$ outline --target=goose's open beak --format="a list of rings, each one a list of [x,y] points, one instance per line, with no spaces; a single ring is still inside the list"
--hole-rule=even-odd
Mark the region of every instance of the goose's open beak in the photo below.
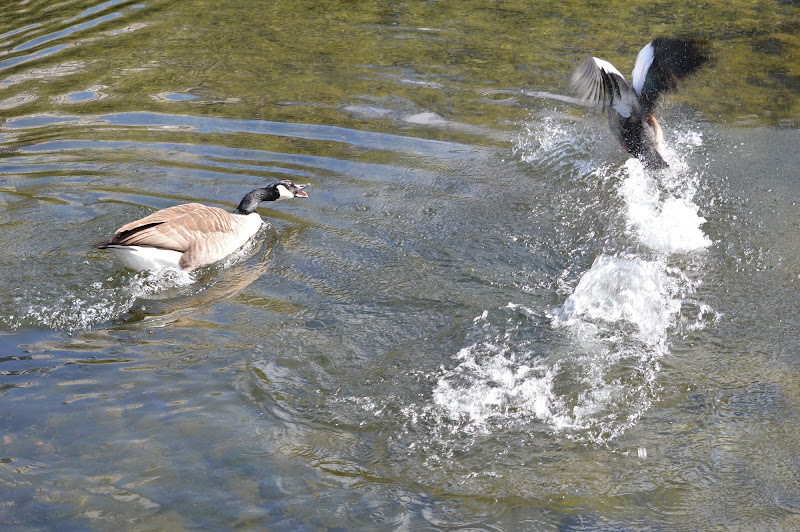
[[[308,194],[301,189],[305,188],[311,184],[304,184],[302,185],[296,185],[299,189],[295,195],[295,197],[308,198]]]

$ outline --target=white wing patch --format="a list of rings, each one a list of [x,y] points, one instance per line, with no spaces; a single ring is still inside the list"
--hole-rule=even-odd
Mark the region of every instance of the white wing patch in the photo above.
[[[599,68],[609,74],[615,74],[624,80],[624,76],[609,62],[605,60],[596,57],[592,57]]]
[[[640,95],[643,88],[648,71],[654,60],[654,48],[652,42],[651,42],[644,46],[637,56],[632,75],[633,88],[637,95]]]

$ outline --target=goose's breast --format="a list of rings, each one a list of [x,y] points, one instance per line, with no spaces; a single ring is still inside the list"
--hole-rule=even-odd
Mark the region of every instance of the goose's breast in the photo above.
[[[260,216],[256,212],[248,215],[231,215],[229,230],[222,232],[216,232],[200,235],[195,238],[181,258],[181,267],[185,269],[193,269],[214,263],[226,257],[241,247],[258,232],[263,222]]]

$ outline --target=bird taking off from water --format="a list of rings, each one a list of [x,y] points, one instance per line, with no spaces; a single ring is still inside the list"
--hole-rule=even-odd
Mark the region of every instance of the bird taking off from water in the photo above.
[[[620,72],[610,63],[604,60],[591,56],[574,71],[572,78],[572,88],[584,99],[602,105],[602,111],[607,112],[611,129],[626,151],[638,158],[649,168],[664,168],[668,166],[659,150],[662,137],[662,131],[652,112],[659,94],[676,89],[680,80],[703,65],[708,59],[703,52],[703,42],[698,40],[659,37],[647,44],[638,54],[632,74],[632,86],[628,83]]]

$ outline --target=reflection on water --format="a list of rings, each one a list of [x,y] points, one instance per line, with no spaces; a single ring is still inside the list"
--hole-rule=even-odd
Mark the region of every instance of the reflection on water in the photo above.
[[[796,311],[798,272],[797,204],[797,7],[783,1],[756,11],[740,5],[680,6],[691,28],[636,4],[612,17],[564,5],[367,2],[348,10],[312,2],[194,2],[81,0],[65,3],[7,2],[0,6],[0,394],[7,407],[0,416],[0,522],[4,528],[119,530],[119,525],[163,530],[473,528],[586,530],[654,527],[793,529],[799,522]],[[660,104],[669,170],[650,172],[620,151],[604,120],[566,91],[570,71],[588,51],[625,65],[653,28],[664,33],[698,33],[712,41],[716,62]],[[90,246],[127,221],[177,203],[195,201],[233,209],[245,192],[281,177],[311,183],[308,201],[261,206],[265,228],[240,252],[199,272],[132,273]]]
[[[307,124],[296,124],[255,120],[228,120],[224,119],[150,113],[116,113],[111,115],[91,116],[44,116],[26,117],[7,121],[6,126],[10,131],[70,125],[76,124],[83,128],[90,126],[102,127],[107,126],[136,127],[153,128],[159,130],[179,129],[186,133],[219,134],[249,134],[272,135],[297,139],[340,142],[363,148],[410,151],[415,154],[426,156],[452,156],[468,150],[468,147],[448,142],[417,139],[394,135],[359,131],[339,127]]]

